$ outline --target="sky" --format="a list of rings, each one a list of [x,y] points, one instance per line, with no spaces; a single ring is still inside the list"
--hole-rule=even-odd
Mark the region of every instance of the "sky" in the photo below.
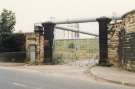
[[[40,22],[44,22],[49,20],[53,18],[56,21],[66,20],[69,19],[88,18],[95,18],[103,16],[109,16],[109,17],[113,15],[120,16],[127,12],[132,10],[135,9],[135,0],[0,0],[0,11],[4,8],[10,10],[12,10],[16,15],[16,20],[17,22],[15,27],[16,31],[17,32],[21,30],[23,32],[33,32],[34,23]],[[87,23],[85,24],[80,24],[80,29],[85,31],[90,32],[97,34],[98,34],[98,24],[96,23]]]

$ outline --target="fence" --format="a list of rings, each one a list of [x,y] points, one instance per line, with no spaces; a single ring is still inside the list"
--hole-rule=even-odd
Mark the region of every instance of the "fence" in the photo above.
[[[73,39],[67,39],[55,40],[54,56],[54,62],[57,63],[66,63],[75,61],[79,60],[92,59],[98,59],[99,55],[99,52],[98,39],[94,39],[95,38],[91,39],[81,39],[77,40]]]

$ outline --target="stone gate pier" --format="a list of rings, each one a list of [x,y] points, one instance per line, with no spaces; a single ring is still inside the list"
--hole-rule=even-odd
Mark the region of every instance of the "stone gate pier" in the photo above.
[[[112,19],[105,17],[100,18],[96,19],[84,20],[76,20],[70,21],[70,23],[76,23],[76,22],[80,23],[85,22],[98,22],[99,24],[99,50],[100,57],[99,64],[103,65],[108,63],[113,65],[116,66],[121,66],[129,70],[135,70],[135,10],[133,10],[123,15],[121,18],[116,21],[112,23]],[[46,63],[50,63],[52,62],[53,50],[54,29],[56,24],[68,24],[69,22],[64,21],[65,22],[59,22],[55,23],[49,22],[41,23],[41,26],[35,26],[35,28],[34,33],[28,33],[26,36],[26,46],[27,60],[25,61],[32,62],[36,62],[37,64]]]
[[[39,64],[43,63],[44,59],[44,41],[43,28],[40,26],[35,26],[34,30],[35,28],[34,33],[27,33],[26,38],[26,54],[27,52],[26,58],[26,62]]]
[[[127,13],[122,16],[121,20],[118,21],[109,25],[108,34],[108,58],[110,63],[116,66],[121,66],[129,70],[131,70],[135,71],[135,10],[133,10]]]

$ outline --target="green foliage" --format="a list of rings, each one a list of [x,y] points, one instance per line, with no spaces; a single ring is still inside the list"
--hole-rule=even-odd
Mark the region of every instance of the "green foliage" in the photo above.
[[[4,9],[3,10],[0,16],[1,20],[0,18],[0,33],[8,33],[6,32],[11,33],[14,31],[14,26],[16,22],[15,13],[14,13],[11,11]]]
[[[88,39],[79,39],[78,41],[71,39],[66,39],[56,40],[55,43],[56,41],[55,50],[55,54],[58,55],[62,55],[62,58],[60,59],[63,59],[65,63],[66,63],[82,59],[87,59],[95,57],[98,58],[99,56],[98,57],[99,51],[99,40],[96,38],[92,38]],[[77,49],[75,49],[75,46],[79,48]]]
[[[14,30],[14,27],[16,22],[15,13],[14,13],[11,11],[4,9],[3,10],[0,15],[0,51],[5,50],[5,51],[10,48],[11,49],[15,48],[14,47],[13,45],[12,47],[12,43],[14,46],[15,41],[14,36],[12,34]]]
[[[9,35],[8,38],[9,39],[3,40],[2,41],[2,45],[0,47],[0,52],[8,52],[21,51],[25,51],[25,35],[23,34],[11,34],[13,35]]]
[[[6,40],[9,38],[7,37],[11,37],[9,36],[13,33],[15,24],[16,23],[15,14],[11,11],[9,11],[5,9],[3,9],[2,13],[0,15],[0,36],[1,40]]]
[[[74,49],[75,47],[74,43],[73,42],[69,44],[68,48]]]
[[[62,55],[58,55],[54,58],[53,63],[54,64],[64,64],[65,63],[63,59],[63,55],[61,54]]]

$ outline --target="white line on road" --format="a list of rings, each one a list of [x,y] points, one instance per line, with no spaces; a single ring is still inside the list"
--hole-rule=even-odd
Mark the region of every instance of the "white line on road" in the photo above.
[[[21,83],[13,82],[13,85],[21,87],[27,87],[27,85]]]
[[[11,83],[16,86],[26,88],[26,87],[30,89],[41,89],[43,88],[35,87],[31,87],[21,83],[15,82]]]

